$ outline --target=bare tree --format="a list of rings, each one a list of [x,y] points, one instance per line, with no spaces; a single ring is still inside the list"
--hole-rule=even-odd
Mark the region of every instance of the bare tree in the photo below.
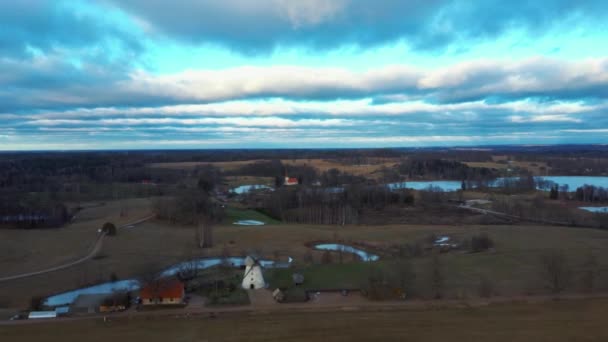
[[[583,290],[589,293],[594,291],[597,275],[598,269],[598,265],[596,257],[593,252],[589,252],[582,266],[583,273],[581,278]]]
[[[494,284],[491,278],[487,276],[483,275],[480,277],[478,290],[479,292],[479,296],[484,298],[488,298],[494,295],[495,293]]]
[[[209,248],[213,247],[213,221],[205,216],[201,215],[198,220],[198,222],[195,226],[195,237],[197,244],[199,248]]]
[[[314,259],[311,251],[309,250],[308,249],[304,255],[303,259],[306,264],[312,265],[314,263]]]
[[[551,250],[541,255],[541,274],[546,284],[553,294],[557,294],[563,291],[566,287],[569,281],[571,272],[565,254],[560,250]]]
[[[395,264],[393,269],[392,274],[397,285],[404,293],[408,297],[412,296],[415,289],[415,283],[416,275],[409,260],[405,258],[399,258]]]
[[[187,280],[196,278],[198,275],[198,260],[192,255],[188,257],[186,261],[182,263],[178,272],[178,275],[181,280]]]
[[[432,294],[435,299],[441,299],[444,294],[444,276],[442,267],[441,262],[437,253],[434,253],[430,262],[429,268],[430,278],[430,287],[432,291]]]
[[[322,255],[322,259],[321,260],[323,264],[328,264],[332,263],[332,259],[333,259],[330,251],[329,250],[325,250]]]
[[[165,284],[162,278],[162,272],[156,263],[148,263],[143,266],[140,274],[139,279],[143,286],[147,286],[152,292],[155,298],[164,288]]]
[[[342,245],[340,245],[337,252],[338,252],[338,260],[341,265],[343,263],[343,259],[344,251],[345,247]]]

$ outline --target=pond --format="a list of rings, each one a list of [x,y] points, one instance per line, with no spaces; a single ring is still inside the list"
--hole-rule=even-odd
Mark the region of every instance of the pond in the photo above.
[[[99,284],[69,291],[48,297],[44,300],[43,304],[52,307],[68,305],[75,301],[78,296],[82,294],[109,294],[121,292],[137,291],[141,285],[139,281],[134,279],[127,279],[118,281]],[[219,265],[224,261],[231,267],[241,267],[245,266],[245,257],[232,257],[224,258],[212,257],[193,260],[176,264],[159,273],[161,277],[168,277],[176,275],[181,271],[196,269],[200,270]],[[267,268],[288,268],[294,260],[290,257],[287,262],[277,262],[270,260],[258,260],[261,266]]]
[[[580,209],[591,212],[598,213],[607,213],[608,215],[608,207],[579,207],[579,209]]]
[[[251,226],[260,226],[265,225],[265,223],[260,221],[254,220],[240,220],[233,223],[234,225]]]
[[[254,184],[252,185],[242,185],[232,189],[231,191],[237,194],[243,194],[248,193],[252,191],[259,190],[274,190],[273,188],[266,185]]]
[[[360,249],[351,246],[339,244],[317,244],[312,248],[319,250],[339,251],[356,254],[364,261],[377,261],[379,258],[379,256],[372,254]]]

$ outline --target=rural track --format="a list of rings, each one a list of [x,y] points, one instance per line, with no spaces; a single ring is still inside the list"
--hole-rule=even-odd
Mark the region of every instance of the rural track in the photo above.
[[[491,210],[473,207],[469,205],[460,205],[454,207],[458,208],[468,210],[486,215],[490,214],[499,217],[520,221],[527,221],[531,222],[551,225],[562,226],[572,226],[572,224],[566,222],[554,221],[547,220],[522,217],[508,214]]]
[[[102,231],[98,236],[93,247],[90,252],[86,255],[74,261],[42,270],[4,277],[0,277],[0,283],[13,280],[21,279],[44,274],[53,272],[69,268],[87,261],[91,259],[96,256],[99,251],[101,250],[106,233]],[[128,226],[135,225],[146,221],[151,219],[156,215],[151,215],[146,217],[130,223],[123,225],[117,228],[124,228]]]

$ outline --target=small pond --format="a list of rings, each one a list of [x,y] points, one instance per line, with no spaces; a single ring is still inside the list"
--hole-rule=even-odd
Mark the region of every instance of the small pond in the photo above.
[[[260,226],[265,225],[265,223],[260,221],[254,220],[240,220],[233,223],[234,225],[251,226]]]
[[[377,261],[379,258],[379,256],[372,254],[360,249],[351,246],[339,244],[317,244],[312,248],[319,250],[339,251],[356,254],[364,261]]]
[[[252,191],[259,190],[274,190],[273,188],[266,185],[252,184],[254,185],[242,185],[232,189],[231,191],[237,194],[243,194],[248,193]]]

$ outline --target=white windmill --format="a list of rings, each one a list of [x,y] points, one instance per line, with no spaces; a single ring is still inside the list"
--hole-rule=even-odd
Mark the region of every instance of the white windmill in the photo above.
[[[244,289],[251,290],[265,288],[266,284],[264,280],[262,272],[262,268],[258,261],[247,255],[245,262],[246,267],[242,283],[242,288]]]

